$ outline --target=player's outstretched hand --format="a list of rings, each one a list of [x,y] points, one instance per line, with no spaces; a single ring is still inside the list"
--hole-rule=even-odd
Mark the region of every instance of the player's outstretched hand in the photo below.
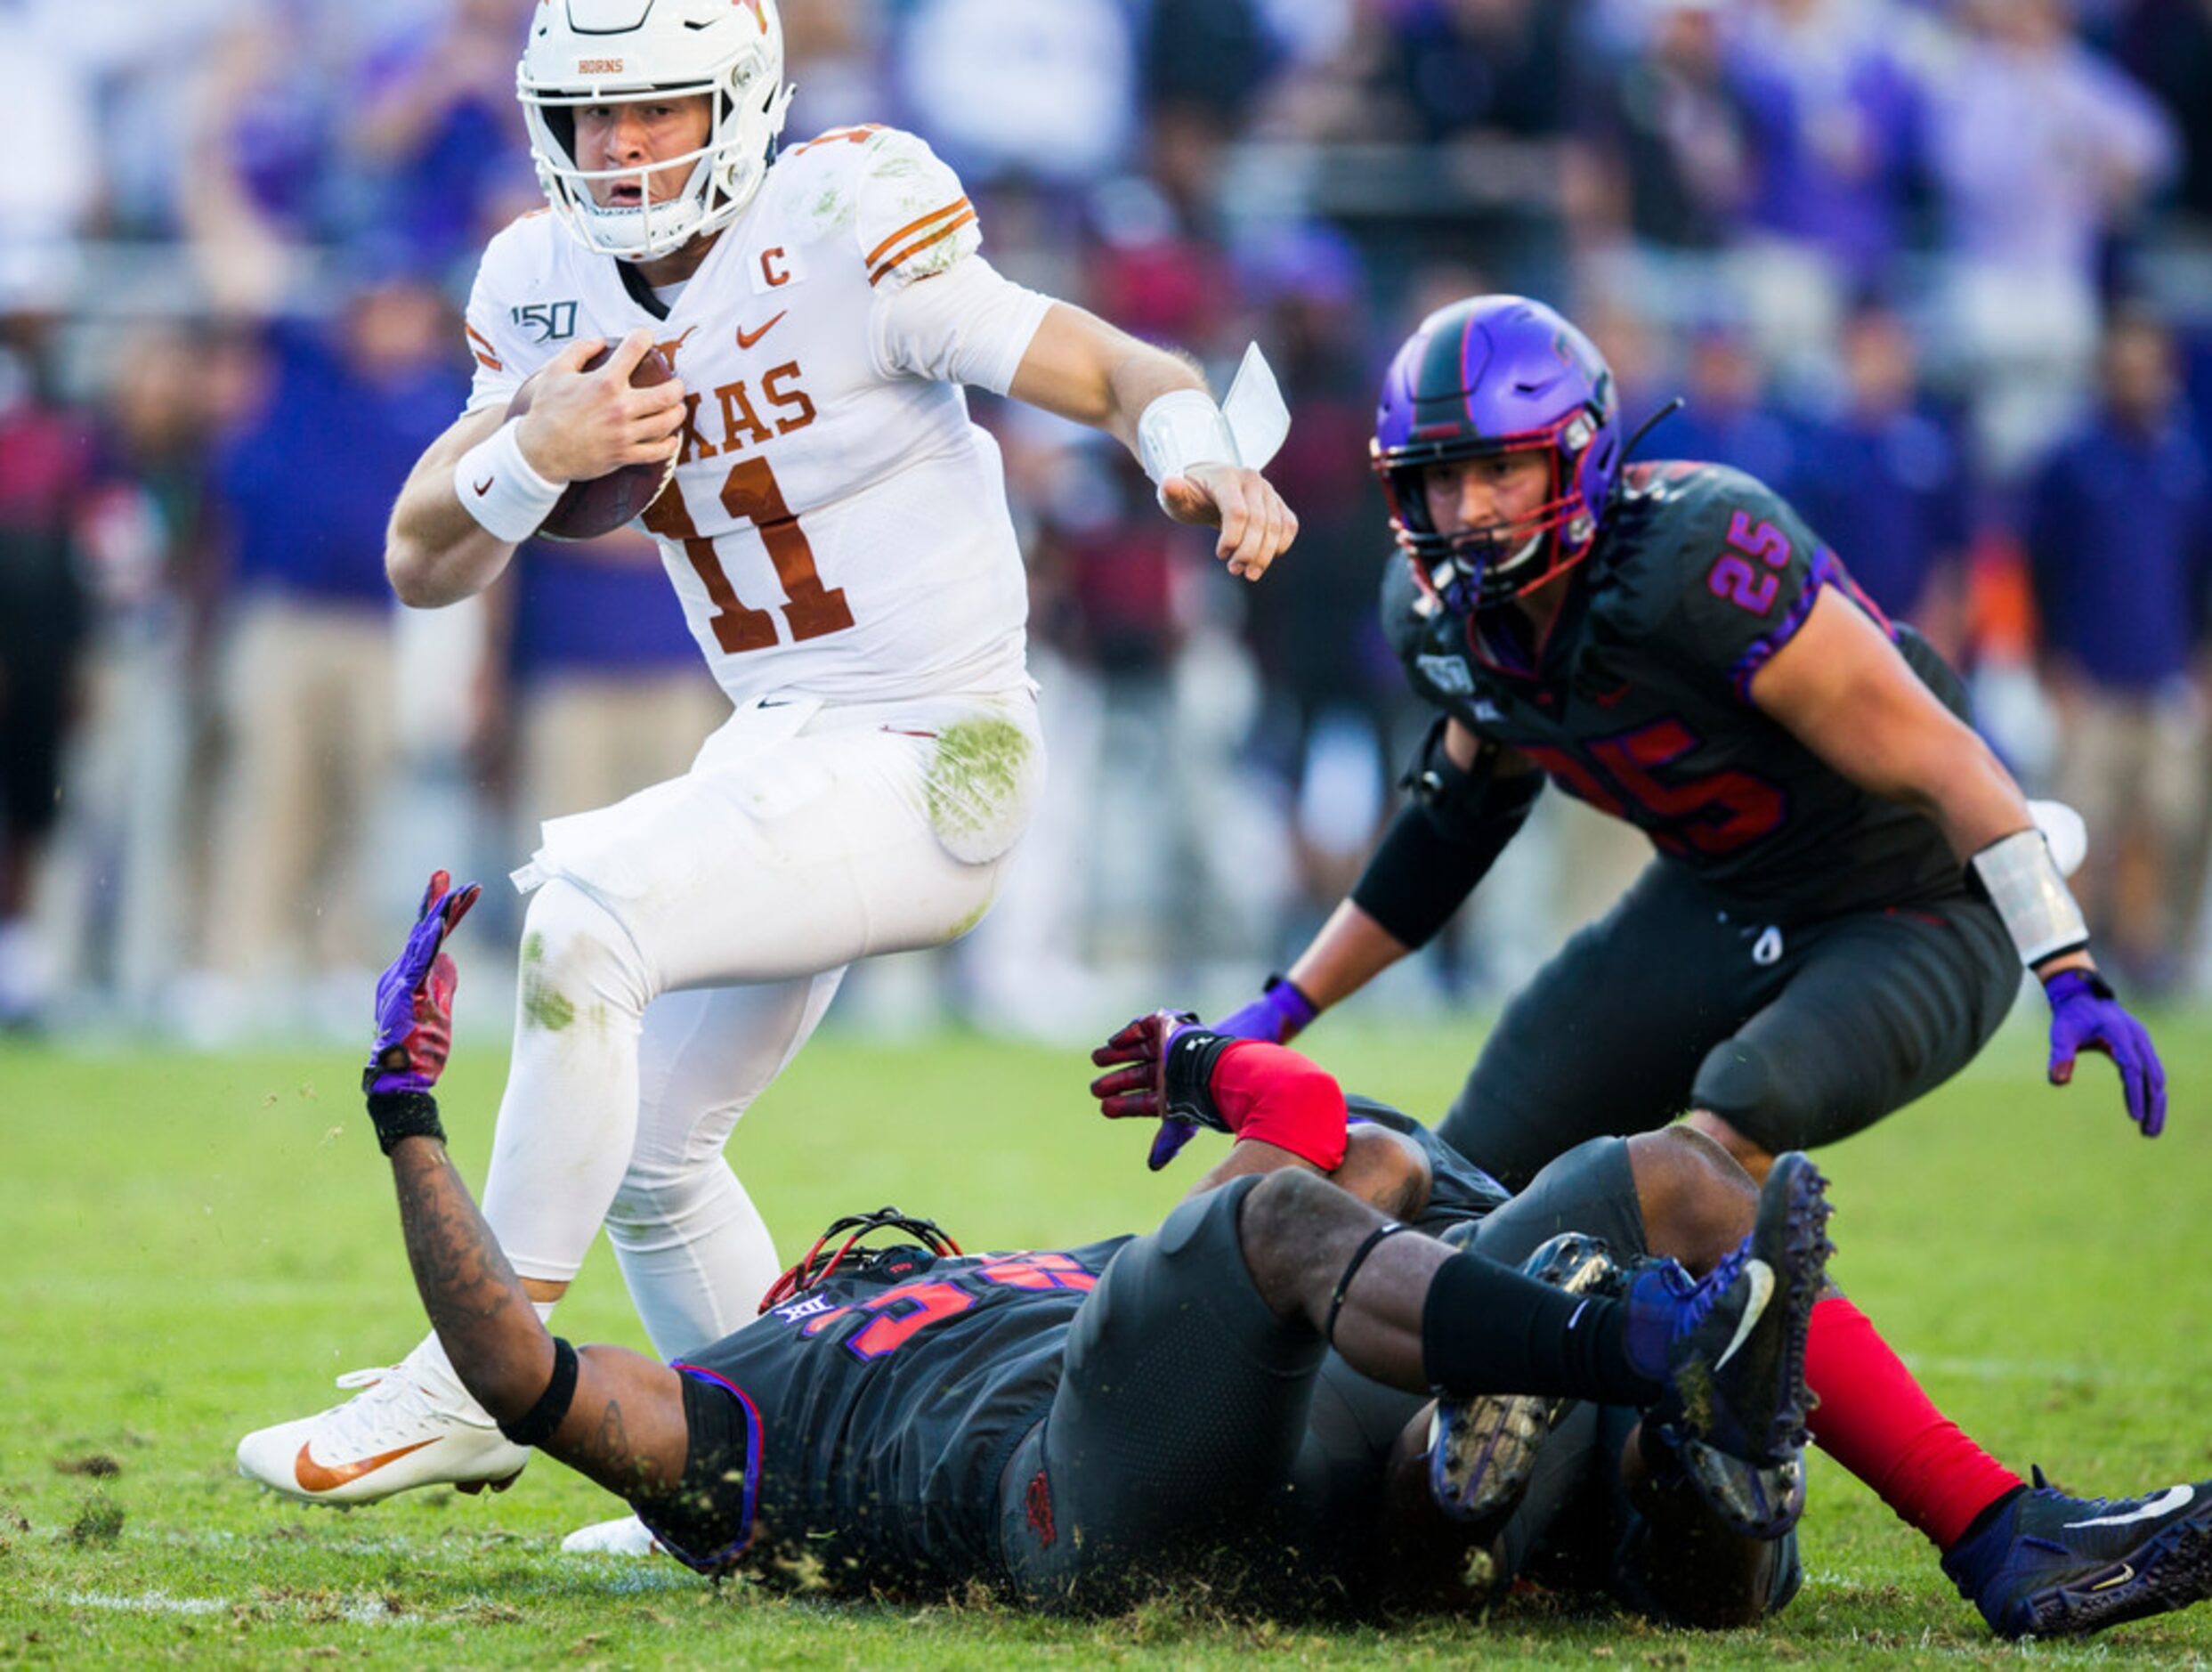
[[[1169,1112],[1182,1101],[1170,1094],[1171,1046],[1185,1034],[1204,1034],[1195,1013],[1162,1010],[1133,1019],[1092,1052],[1093,1065],[1112,1069],[1091,1082],[1090,1093],[1099,1100],[1101,1114],[1109,1119],[1155,1118],[1160,1121],[1147,1163],[1155,1173],[1167,1166],[1203,1124],[1194,1112]]]
[[[1280,554],[1292,547],[1299,530],[1299,520],[1270,483],[1258,471],[1224,463],[1193,466],[1185,475],[1171,478],[1160,486],[1160,502],[1170,516],[1182,524],[1219,528],[1217,553],[1234,575],[1256,581]]]
[[[457,967],[442,945],[481,896],[481,886],[473,882],[455,890],[449,873],[442,869],[432,873],[416,922],[401,954],[381,976],[377,987],[375,1017],[377,1030],[363,1079],[363,1091],[372,1094],[429,1092],[442,1074],[450,1051],[452,1003],[458,983]]]
[[[2118,1001],[2110,986],[2093,970],[2071,968],[2054,973],[2043,983],[2053,1011],[2048,1077],[2053,1084],[2070,1084],[2078,1053],[2086,1049],[2110,1055],[2119,1072],[2128,1114],[2146,1138],[2159,1135],[2166,1123],[2167,1098],[2164,1069],[2147,1030]]]

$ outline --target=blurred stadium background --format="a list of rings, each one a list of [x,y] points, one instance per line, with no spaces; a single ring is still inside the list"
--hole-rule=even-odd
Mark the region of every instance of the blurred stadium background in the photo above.
[[[1155,512],[1135,466],[1094,437],[978,399],[1004,443],[1026,548],[1055,786],[1006,899],[963,947],[867,970],[839,1008],[845,1025],[1081,1035],[1145,1002],[1229,1001],[1294,946],[1354,877],[1419,724],[1371,621],[1388,538],[1364,460],[1374,380],[1385,353],[1427,308],[1476,288],[1526,289],[1565,306],[1612,356],[1633,423],[1680,392],[1690,402],[1647,450],[1739,464],[1794,496],[1873,592],[1971,669],[1986,729],[2031,789],[2075,800],[2095,833],[2083,897],[2120,979],[2137,995],[2206,991],[2204,634],[2212,550],[2212,4],[2203,0],[784,0],[797,100],[789,134],[871,119],[915,127],[964,174],[1003,270],[1225,369],[1256,336],[1281,372],[1297,421],[1280,473],[1306,533],[1265,586],[1239,588]],[[511,90],[526,0],[0,0],[0,1021],[101,1038],[121,1030],[199,1045],[358,1033],[378,951],[434,863],[494,880],[528,856],[536,819],[603,803],[682,767],[721,706],[643,540],[528,552],[485,607],[410,615],[383,587],[382,523],[408,464],[461,407],[467,365],[457,310],[486,236],[538,198]],[[1451,944],[1396,976],[1380,1002],[1406,1015],[1479,1000],[1522,977],[1641,862],[1642,842],[1551,805]],[[488,1030],[506,1015],[479,987],[467,1019]]]

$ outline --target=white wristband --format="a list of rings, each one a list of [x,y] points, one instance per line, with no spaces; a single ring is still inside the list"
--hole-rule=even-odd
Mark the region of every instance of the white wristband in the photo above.
[[[1157,486],[1183,475],[1192,467],[1218,462],[1263,470],[1279,449],[1290,428],[1290,417],[1269,365],[1256,344],[1250,345],[1226,402],[1219,407],[1201,390],[1181,389],[1156,398],[1142,412],[1138,424],[1138,454],[1148,476]]]
[[[1238,453],[1226,417],[1208,394],[1197,389],[1179,389],[1154,399],[1140,416],[1138,427],[1139,455],[1147,475],[1157,486],[1181,476],[1193,466],[1214,463],[1238,464]]]
[[[534,535],[560,499],[564,485],[548,483],[530,465],[518,446],[519,418],[506,423],[463,456],[455,468],[454,491],[462,507],[488,532],[506,543],[518,544]]]
[[[1972,865],[2015,945],[2023,963],[2031,968],[2048,957],[2086,946],[2089,937],[2085,918],[2062,876],[2041,830],[2029,828],[1991,843],[1973,856]]]

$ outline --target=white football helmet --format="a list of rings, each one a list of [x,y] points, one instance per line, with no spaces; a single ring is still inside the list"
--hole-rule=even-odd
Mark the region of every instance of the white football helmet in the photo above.
[[[663,256],[737,217],[759,191],[793,91],[783,80],[783,41],[776,0],[539,0],[516,77],[539,178],[550,204],[572,235],[593,251],[635,262]],[[639,169],[584,170],[573,149],[577,108],[706,93],[714,101],[709,137],[702,149]],[[665,200],[602,207],[591,193],[594,182],[630,181],[688,160],[693,168],[682,193]]]

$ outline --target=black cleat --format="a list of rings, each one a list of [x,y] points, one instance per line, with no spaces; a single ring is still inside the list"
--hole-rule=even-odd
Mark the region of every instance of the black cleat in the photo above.
[[[1632,1282],[1625,1299],[1646,1331],[1670,1310],[1665,1397],[1647,1416],[1647,1430],[1673,1450],[1704,1499],[1732,1529],[1746,1537],[1774,1539],[1795,1524],[1803,1506],[1803,1448],[1813,1399],[1805,1379],[1804,1357],[1812,1308],[1821,1291],[1827,1256],[1826,1180],[1805,1155],[1793,1151],[1778,1158],[1761,1193],[1757,1220],[1750,1236],[1701,1281],[1689,1286],[1676,1269],[1649,1270]]]
[[[2113,1501],[2070,1497],[2048,1486],[2038,1468],[2033,1489],[2019,1491],[2000,1507],[1989,1525],[1946,1553],[1941,1565],[1964,1596],[1975,1603],[1994,1632],[2005,1638],[2085,1635],[2115,1625],[2174,1611],[2212,1596],[2212,1482],[2176,1486],[2152,1496]]]

